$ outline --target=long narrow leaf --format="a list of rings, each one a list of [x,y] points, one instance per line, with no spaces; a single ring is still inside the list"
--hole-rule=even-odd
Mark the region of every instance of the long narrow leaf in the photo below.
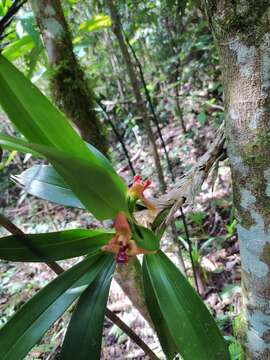
[[[160,342],[162,348],[167,360],[173,360],[175,356],[178,352],[178,348],[175,344],[167,325],[165,320],[162,314],[154,292],[148,272],[146,266],[143,266],[143,277],[145,298],[147,307],[152,320]]]
[[[75,230],[70,230],[41,234],[26,234],[23,236],[7,236],[0,239],[0,259],[12,261],[35,262],[47,262],[61,260],[96,252],[112,238],[113,232],[109,230],[101,230],[73,229]]]
[[[24,55],[32,49],[34,48],[35,44],[31,36],[30,35],[26,35],[21,38],[13,42],[7,46],[6,46],[2,52],[2,53],[7,59],[11,61],[15,60]]]
[[[122,183],[107,159],[96,149],[93,146],[86,144],[72,127],[64,115],[40,92],[38,88],[31,83],[16,67],[0,55],[0,102],[10,119],[14,124],[28,140],[30,142],[52,146],[69,154],[78,156],[83,158],[93,165],[99,166],[113,178],[118,181],[118,187],[123,189]]]
[[[127,211],[126,193],[124,188],[120,191],[113,178],[104,172],[102,167],[96,166],[74,155],[68,155],[64,152],[47,146],[37,144],[27,143],[26,141],[9,136],[0,134],[0,145],[4,148],[27,152],[33,152],[36,154],[40,154],[48,159],[76,195],[89,211],[93,213],[97,218],[101,220],[110,218],[114,218],[119,211]]]
[[[35,165],[18,175],[12,177],[15,182],[19,183],[24,189],[28,193],[32,195],[48,201],[53,202],[67,206],[80,208],[84,208],[84,206],[58,173],[55,170],[52,166],[48,165]]]
[[[95,192],[95,201],[100,202],[102,198],[104,203],[108,203],[110,207],[116,210],[110,211],[102,215],[98,209],[96,217],[102,219],[114,217],[119,210],[123,211],[127,211],[126,198],[126,186],[113,169],[109,163],[98,150],[86,144],[79,136],[62,113],[57,110],[43,94],[6,59],[0,55],[0,102],[12,122],[31,143],[46,146],[51,152],[41,151],[42,155],[47,157],[54,167],[73,189],[74,183],[79,190],[84,188],[86,183],[89,184],[87,191]],[[83,199],[74,191],[83,203],[87,202],[89,206],[91,199]],[[92,212],[97,205],[96,204],[87,208]],[[101,204],[104,212],[107,205]],[[81,173],[81,166],[83,166],[83,173]],[[38,150],[32,147],[32,149],[39,152]]]
[[[108,259],[106,266],[104,264],[104,269],[98,275],[95,280],[84,292],[81,296],[71,319],[64,342],[60,358],[62,360],[76,359],[79,355],[79,360],[99,360],[101,348],[102,334],[106,305],[113,273],[115,268],[115,263],[112,259]]]
[[[97,255],[88,258],[64,273],[54,280],[44,288],[22,307],[3,328],[0,329],[0,360],[22,360],[29,351],[52,325],[96,277],[97,275],[107,262],[109,255]]]
[[[61,112],[57,110],[43,94],[13,65],[6,59],[0,55],[0,102],[10,119],[25,137],[31,142],[47,145],[52,145],[59,149],[65,150],[69,153],[73,153],[79,156],[88,156],[91,158],[86,146],[77,133],[73,129]]]
[[[145,256],[144,265],[148,274],[161,312],[166,322],[167,326],[180,354],[186,360],[229,360],[229,354],[223,338],[213,318],[202,301],[187,280],[165,254],[160,251],[157,254]]]

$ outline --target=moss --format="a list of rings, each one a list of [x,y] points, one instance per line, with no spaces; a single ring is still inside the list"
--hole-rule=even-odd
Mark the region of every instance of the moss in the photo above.
[[[242,344],[245,343],[246,335],[247,325],[243,311],[233,319],[233,333],[234,335]]]
[[[56,103],[62,111],[66,113],[69,118],[77,125],[81,132],[83,138],[99,149],[102,153],[107,154],[108,149],[105,130],[97,116],[95,109],[95,105],[93,100],[94,96],[90,88],[82,70],[73,53],[71,53],[69,57],[65,57],[65,59],[57,62],[57,65],[53,65],[50,72],[51,82],[51,92]],[[63,54],[68,53],[67,49],[62,49]]]
[[[270,244],[266,244],[263,249],[262,256],[261,254],[260,260],[262,261],[270,267]]]
[[[95,107],[94,96],[73,51],[72,38],[59,1],[52,1],[44,0],[39,2],[32,0],[37,21],[42,32],[45,45],[48,50],[49,62],[51,66],[50,72],[51,84],[51,92],[54,100],[57,105],[76,125],[85,141],[89,142],[106,155],[108,152],[108,145],[105,131],[95,111]],[[49,37],[49,42],[47,43],[48,39],[47,32],[49,28],[53,36]]]
[[[248,46],[253,45],[257,42],[259,43],[262,37],[265,33],[265,28],[268,27],[268,17],[264,15],[269,9],[269,0],[251,0],[247,2],[242,2],[240,5],[238,1],[232,0],[223,1],[217,0],[208,1],[205,1],[211,23],[215,22],[215,34],[217,38],[223,38],[230,34],[238,35],[239,39]],[[261,26],[265,24],[265,27]]]
[[[245,229],[247,229],[251,228],[252,225],[254,225],[254,221],[249,211],[247,210],[241,210],[240,212],[239,210],[239,215],[240,219],[239,219],[242,225]]]

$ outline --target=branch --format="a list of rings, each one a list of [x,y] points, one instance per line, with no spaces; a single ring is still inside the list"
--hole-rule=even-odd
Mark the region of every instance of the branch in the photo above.
[[[138,337],[134,331],[127,325],[116,315],[112,311],[107,308],[106,311],[106,316],[124,332],[144,351],[146,355],[148,355],[151,360],[160,360],[155,354],[140,337]],[[0,224],[8,231],[13,235],[17,236],[25,242],[26,238],[25,237],[26,234],[19,228],[2,214],[0,214]],[[65,270],[59,265],[55,262],[46,262],[46,265],[58,275],[62,274]],[[31,247],[31,250],[37,253],[38,252]]]
[[[151,199],[152,203],[156,206],[157,211],[154,215],[147,211],[141,211],[136,213],[136,218],[149,225],[156,223],[158,226],[155,225],[155,231],[158,233],[163,233],[165,229],[169,226],[177,210],[184,205],[190,205],[194,203],[195,198],[201,190],[201,186],[217,163],[227,157],[225,145],[224,124],[222,124],[218,130],[215,139],[208,150],[198,161],[195,166],[182,176],[167,193],[161,196],[157,199]],[[161,223],[158,218],[163,218]]]
[[[141,338],[134,333],[132,329],[128,326],[118,317],[110,310],[107,307],[106,312],[106,316],[124,332],[144,351],[150,358],[151,359],[155,360],[159,360],[159,359],[151,349],[143,342]]]
[[[163,195],[156,201],[156,205],[160,211],[166,209],[171,209],[166,219],[166,225],[168,225],[173,217],[178,208],[184,204],[193,204],[195,198],[201,190],[202,185],[217,162],[226,157],[225,139],[224,132],[224,124],[222,124],[218,130],[214,140],[209,149],[202,157],[200,157],[196,165],[191,169],[176,182],[172,189],[168,191],[165,195]]]
[[[27,0],[15,0],[8,10],[6,14],[1,18],[0,23],[0,40],[1,40],[6,36],[2,34],[4,33],[4,32],[12,22],[13,18],[20,9],[24,4]]]
[[[104,115],[109,123],[117,139],[120,143],[122,147],[124,153],[126,157],[131,171],[134,177],[136,173],[131,160],[127,149],[123,140],[109,114],[107,111],[106,107],[101,101],[96,99],[96,101],[99,106],[102,110]]]

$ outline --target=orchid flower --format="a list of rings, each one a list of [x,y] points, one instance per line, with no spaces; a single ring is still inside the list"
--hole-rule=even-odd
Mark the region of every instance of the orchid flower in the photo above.
[[[128,222],[124,213],[121,212],[117,214],[114,226],[116,231],[116,233],[112,239],[108,243],[108,244],[102,247],[102,251],[111,252],[116,254],[115,260],[119,263],[128,263],[129,257],[134,256],[145,253],[153,253],[150,251],[148,251],[142,248],[138,247],[135,241],[131,239],[132,233]]]
[[[144,192],[152,183],[151,180],[148,179],[144,182],[142,182],[141,177],[140,175],[136,175],[133,180],[133,184],[131,187],[128,192],[130,197],[131,198],[136,201],[137,200],[141,200],[144,205],[150,210],[156,210],[155,206],[145,197]]]

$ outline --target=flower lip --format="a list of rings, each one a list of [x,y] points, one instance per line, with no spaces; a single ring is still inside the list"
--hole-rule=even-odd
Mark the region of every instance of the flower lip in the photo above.
[[[128,245],[124,246],[120,246],[118,253],[117,252],[116,259],[117,263],[119,263],[123,264],[128,263],[128,258],[129,258],[126,252],[127,248],[128,250]]]
[[[116,233],[108,243],[102,247],[102,251],[110,252],[116,254],[115,257],[116,262],[120,264],[124,264],[128,263],[129,257],[135,256],[139,254],[148,253],[154,253],[146,250],[142,248],[138,247],[135,241],[131,239],[132,233],[128,222],[125,216],[125,214],[121,212],[117,214],[115,221],[115,227]]]

